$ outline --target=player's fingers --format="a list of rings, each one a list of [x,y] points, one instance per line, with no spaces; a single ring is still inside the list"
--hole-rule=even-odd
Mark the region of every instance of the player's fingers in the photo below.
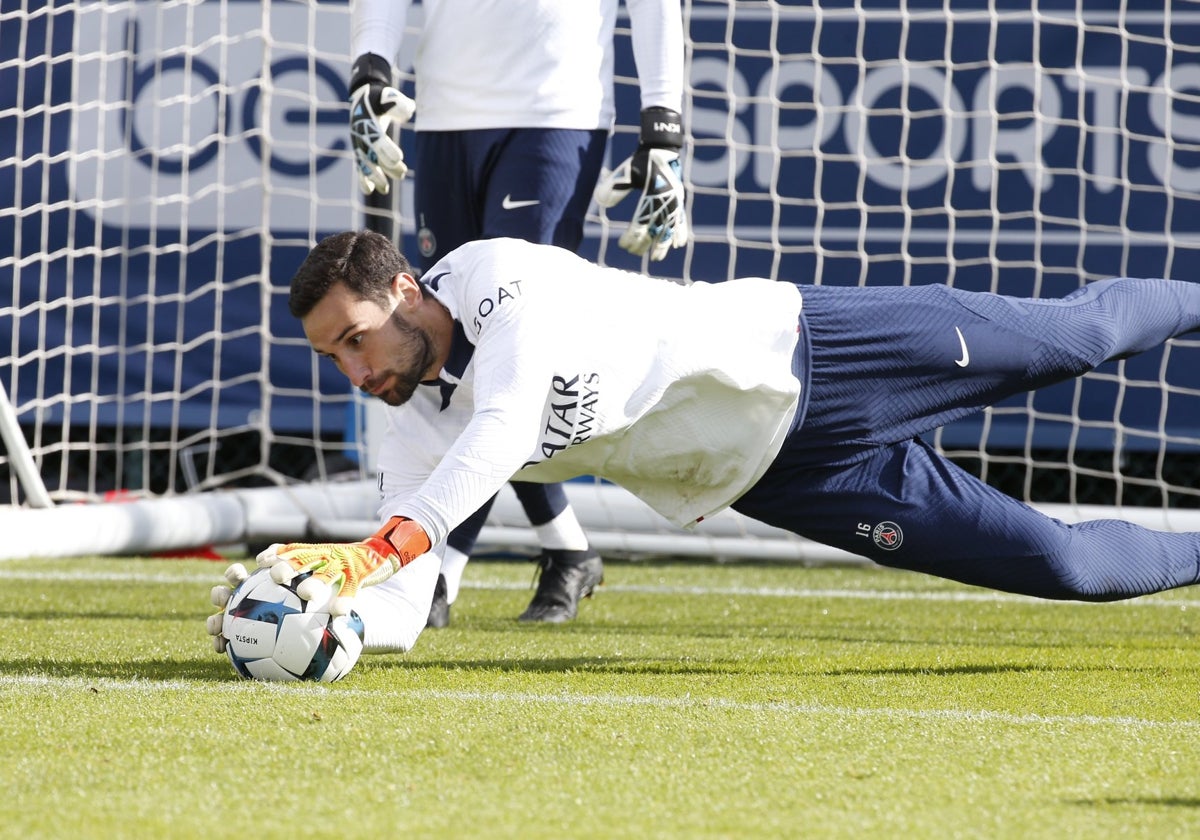
[[[287,585],[298,574],[298,570],[290,564],[286,562],[278,562],[270,567],[270,576],[275,583],[282,585]]]
[[[371,181],[374,191],[382,195],[386,195],[390,193],[390,181],[388,176],[381,167],[376,167],[372,170],[371,177]]]
[[[331,600],[328,610],[332,616],[344,616],[349,614],[353,608],[354,598],[341,594]]]
[[[611,207],[617,204],[629,193],[632,188],[629,177],[628,161],[616,169],[607,173],[600,178],[594,191],[594,198],[599,205],[605,207]]]
[[[229,587],[223,584],[218,584],[213,587],[210,593],[210,601],[214,607],[225,609],[233,590]]]
[[[256,563],[259,568],[269,568],[276,565],[280,562],[279,552],[285,545],[281,543],[273,543],[256,556]]]
[[[595,193],[595,200],[600,207],[610,208],[614,206],[622,200],[628,193],[630,189],[619,189],[615,188],[602,190],[598,187]]]
[[[221,634],[223,626],[224,613],[216,613],[209,616],[206,620],[206,631],[211,636],[216,636]]]
[[[388,117],[400,123],[406,122],[412,118],[416,110],[416,102],[394,87],[385,87],[380,95],[380,103],[385,107]]]
[[[231,587],[236,587],[250,575],[242,563],[233,563],[225,571],[223,575],[225,579]]]
[[[297,595],[304,600],[316,603],[327,601],[335,594],[330,583],[322,579],[318,574],[314,574],[300,583],[296,588]]]
[[[403,153],[399,146],[385,133],[375,139],[371,146],[372,162],[382,170],[397,177],[402,177],[406,169],[403,159]]]
[[[388,167],[387,172],[394,180],[401,180],[405,177],[409,170],[405,162],[401,159]]]
[[[672,233],[672,247],[682,247],[686,245],[690,238],[690,229],[687,215],[685,211],[680,208]]]
[[[622,235],[619,240],[619,246],[634,255],[641,256],[645,254],[651,244],[648,229],[645,225],[631,225]]]
[[[228,643],[223,635],[216,635],[212,637],[214,650],[218,653],[224,653]]]

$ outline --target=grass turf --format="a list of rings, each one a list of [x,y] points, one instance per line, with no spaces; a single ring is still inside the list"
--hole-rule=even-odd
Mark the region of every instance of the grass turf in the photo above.
[[[449,629],[426,632],[410,654],[365,657],[347,679],[330,687],[258,684],[238,680],[203,632],[208,590],[224,567],[205,561],[88,559],[0,562],[0,837],[606,837],[1185,837],[1200,834],[1200,592],[1187,590],[1116,605],[1059,604],[1000,595],[914,575],[870,569],[805,569],[776,565],[684,563],[609,563],[608,583],[569,626],[528,626],[514,620],[529,597],[530,565],[484,561],[471,565]]]

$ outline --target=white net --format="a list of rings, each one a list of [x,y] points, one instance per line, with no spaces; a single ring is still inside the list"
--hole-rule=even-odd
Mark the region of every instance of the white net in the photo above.
[[[216,488],[295,485],[341,473],[366,477],[371,453],[360,432],[362,410],[338,374],[313,357],[286,308],[286,283],[311,244],[327,233],[363,223],[347,142],[348,7],[335,2],[0,0],[0,339],[6,348],[0,375],[36,471],[53,501],[186,495]],[[1200,13],[1183,4],[1137,13],[1110,2],[800,2],[684,2],[689,66],[687,166],[695,244],[650,267],[655,274],[694,282],[753,275],[837,284],[943,284],[1032,296],[1060,296],[1095,278],[1117,275],[1188,277],[1200,239]],[[1193,340],[1170,345],[939,431],[935,441],[956,459],[1012,494],[1040,503],[1200,508],[1194,477],[1200,462],[1200,373]],[[618,33],[618,121],[610,159],[623,159],[636,140],[638,97],[626,17]],[[625,218],[590,217],[584,254],[610,265],[643,267],[614,244]],[[0,503],[28,507],[32,494],[11,445],[0,459]],[[590,526],[617,535],[640,528],[605,509]],[[415,234],[402,188],[395,209],[402,246]],[[657,540],[674,534],[653,520],[647,527]],[[728,535],[759,538],[739,522]]]
[[[118,493],[166,494],[300,476],[340,449],[350,398],[343,384],[315,363],[286,311],[286,279],[318,232],[353,226],[358,217],[349,185],[344,106],[348,16],[344,4],[217,2],[4,3],[3,34],[4,136],[16,142],[0,168],[0,182],[13,199],[0,213],[12,251],[0,254],[0,269],[10,280],[0,301],[0,330],[9,348],[5,380],[47,487],[55,500]]]

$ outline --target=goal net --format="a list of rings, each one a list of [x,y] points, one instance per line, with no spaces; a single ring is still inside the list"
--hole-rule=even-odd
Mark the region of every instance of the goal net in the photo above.
[[[377,413],[311,352],[286,308],[287,282],[311,245],[330,232],[363,225],[364,212],[393,217],[401,247],[414,247],[409,184],[401,183],[390,208],[365,209],[354,182],[347,128],[349,13],[346,3],[216,0],[0,0],[0,375],[0,521],[19,536],[6,553],[157,551],[218,542],[362,536],[374,516],[371,439]],[[630,208],[590,215],[583,254],[685,283],[751,275],[834,284],[947,284],[1028,296],[1061,296],[1096,278],[1120,275],[1189,277],[1200,239],[1200,10],[1127,11],[1120,4],[1034,0],[1024,6],[986,2],[684,2],[688,55],[686,178],[695,241],[649,267],[615,246]],[[1099,505],[1158,527],[1192,528],[1200,499],[1200,372],[1195,341],[1176,340],[1159,351],[1105,366],[1080,380],[1007,403],[931,436],[944,452],[1004,490],[1069,518],[1089,517]],[[609,552],[822,558],[820,549],[729,513],[715,518],[695,535],[674,530],[615,487],[581,480],[567,489],[598,547]],[[639,101],[627,18],[622,10],[617,38],[618,117],[609,156],[619,162],[636,143]],[[514,500],[505,493],[490,518],[484,542],[501,548],[529,547],[533,537]],[[81,527],[76,544],[49,545]]]

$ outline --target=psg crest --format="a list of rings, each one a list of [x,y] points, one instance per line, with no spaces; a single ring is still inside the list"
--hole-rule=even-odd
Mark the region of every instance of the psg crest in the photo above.
[[[872,540],[881,549],[891,551],[898,549],[903,541],[903,531],[895,522],[885,521],[876,525],[872,533]]]
[[[432,256],[436,249],[436,240],[431,230],[427,227],[422,226],[419,230],[417,234],[418,249],[422,256],[427,257]]]

